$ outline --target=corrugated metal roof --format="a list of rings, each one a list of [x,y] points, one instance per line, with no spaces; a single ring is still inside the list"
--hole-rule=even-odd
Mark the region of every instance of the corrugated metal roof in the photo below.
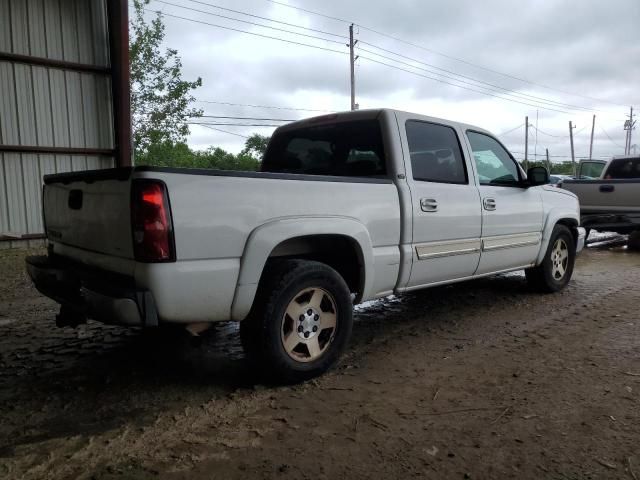
[[[0,65],[0,144],[45,147],[66,147],[114,149],[113,118],[110,77],[104,74],[75,71],[1,60]],[[0,52],[106,67],[109,67],[109,47],[106,8],[106,0],[0,0]],[[43,233],[41,214],[41,179],[44,174],[115,166],[113,158],[84,155],[70,155],[0,152],[0,236]]]

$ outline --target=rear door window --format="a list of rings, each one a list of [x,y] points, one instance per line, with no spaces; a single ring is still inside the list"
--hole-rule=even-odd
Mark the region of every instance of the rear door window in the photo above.
[[[599,178],[606,164],[607,163],[601,162],[587,162],[589,161],[580,163],[580,171],[579,173],[582,178],[582,176],[594,178]]]
[[[411,161],[413,180],[443,183],[468,184],[468,177],[465,163],[457,135],[453,128],[446,126],[427,122],[410,120],[406,122],[406,133]]]
[[[273,137],[265,154],[261,170],[267,172],[356,177],[386,177],[387,173],[385,156],[380,126],[378,120],[362,120],[360,121],[346,122],[298,128],[294,130],[279,132]]]

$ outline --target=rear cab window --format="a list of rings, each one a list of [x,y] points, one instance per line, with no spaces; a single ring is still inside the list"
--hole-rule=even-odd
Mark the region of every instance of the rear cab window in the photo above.
[[[379,120],[359,120],[357,121],[333,123],[329,125],[317,125],[279,132],[273,137],[265,154],[261,168],[263,172],[303,174],[308,175],[322,175],[348,177],[366,177],[387,178],[386,159]]]
[[[614,159],[611,162],[605,173],[605,179],[635,179],[640,178],[640,157],[638,158]]]

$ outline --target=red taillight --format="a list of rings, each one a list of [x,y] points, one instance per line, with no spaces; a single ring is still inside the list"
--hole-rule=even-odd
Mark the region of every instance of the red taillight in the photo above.
[[[175,250],[170,210],[166,188],[163,182],[150,180],[137,180],[133,182],[132,201],[132,224],[134,253],[136,260],[144,262],[160,262],[175,261]]]

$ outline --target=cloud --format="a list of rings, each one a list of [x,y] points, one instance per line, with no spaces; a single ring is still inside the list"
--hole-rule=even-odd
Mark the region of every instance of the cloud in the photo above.
[[[640,3],[634,0],[517,2],[461,0],[445,2],[363,0],[311,2],[284,0],[291,4],[357,23],[356,34],[360,47],[412,64],[410,60],[375,49],[371,44],[429,64],[413,64],[433,72],[428,73],[359,50],[358,54],[454,84],[442,69],[517,92],[511,98],[534,106],[507,101],[373,63],[363,58],[356,68],[356,95],[362,107],[392,107],[473,123],[499,133],[522,124],[526,114],[533,124],[538,114],[538,128],[555,136],[538,134],[538,149],[548,147],[553,154],[569,156],[568,139],[556,137],[568,135],[568,121],[572,119],[581,131],[576,136],[576,153],[587,153],[592,114],[597,115],[594,155],[621,154],[624,137],[622,125],[630,103],[640,101],[637,86],[640,75],[640,44],[634,42],[640,17]],[[303,30],[206,6],[203,2],[347,37],[348,23],[306,13],[264,0],[201,0],[168,0],[179,5],[333,40],[323,41],[233,21],[152,1],[150,8],[204,22],[343,52],[335,53],[165,16],[167,46],[178,49],[183,61],[185,78],[203,77],[203,86],[196,94],[202,100],[296,108],[344,110],[349,108],[349,65],[345,38]],[[199,103],[210,114],[295,119],[315,113]],[[215,144],[237,152],[242,148],[243,138],[194,126],[189,143],[200,148]],[[524,127],[503,137],[508,147],[517,152],[524,151]],[[463,87],[508,97],[498,89],[458,76],[459,80],[472,83]],[[271,130],[229,126],[219,127],[245,136],[256,130],[266,134]],[[540,104],[533,96],[592,110],[574,110],[558,104]],[[403,39],[422,48],[393,40],[376,32]],[[543,109],[569,110],[569,115]],[[504,72],[511,76],[500,75],[489,70]],[[531,84],[511,77],[530,80]]]

